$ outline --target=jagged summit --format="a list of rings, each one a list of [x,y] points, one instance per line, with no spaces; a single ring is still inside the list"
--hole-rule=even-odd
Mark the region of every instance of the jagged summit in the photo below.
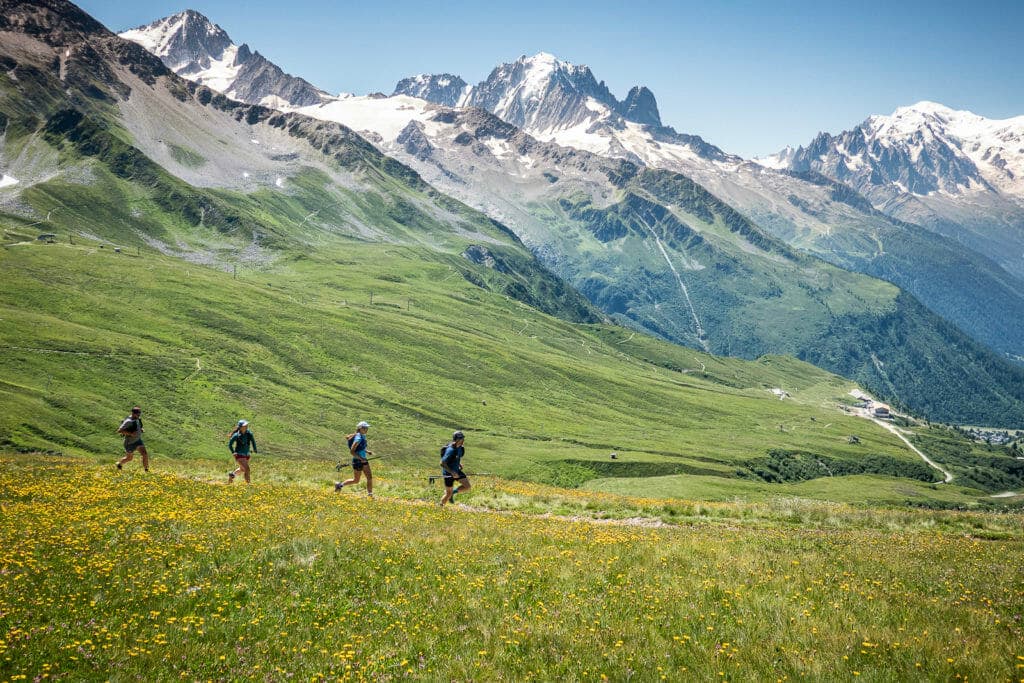
[[[660,128],[661,122],[655,97],[647,87],[635,86],[621,103],[611,92],[604,81],[598,81],[588,66],[571,64],[546,51],[531,55],[523,55],[514,61],[498,65],[485,80],[475,86],[467,87],[462,79],[450,74],[422,75],[404,79],[396,86],[394,93],[418,97],[445,106],[471,106],[486,109],[509,123],[531,130],[555,130],[569,128],[588,122],[595,123],[602,118],[621,119]]]
[[[400,80],[391,95],[408,95],[446,106],[456,106],[468,85],[461,77],[447,73],[434,75],[422,74]]]
[[[195,63],[209,62],[210,59],[222,59],[225,51],[234,47],[230,38],[224,30],[198,11],[188,9],[182,12],[166,17],[121,33],[121,37],[137,42],[149,51],[162,59],[169,68],[176,71],[189,68]]]
[[[929,101],[922,102],[897,108],[891,115],[873,115],[851,130],[834,135],[822,132],[806,147],[800,147],[786,161],[786,167],[799,171],[812,170],[849,184],[869,196],[895,195],[900,193],[923,196],[939,193],[950,196],[981,192],[992,192],[1024,197],[1024,117],[996,120]]]
[[[190,9],[121,33],[122,37],[139,44],[158,57],[171,69],[180,75],[247,103],[274,106],[306,106],[327,101],[331,97],[304,80],[287,74],[259,53],[250,49],[246,44],[235,45],[225,30],[197,11]]]

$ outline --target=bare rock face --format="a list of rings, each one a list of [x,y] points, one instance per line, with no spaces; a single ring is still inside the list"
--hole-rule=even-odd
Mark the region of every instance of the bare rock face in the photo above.
[[[619,104],[618,111],[625,119],[639,123],[658,127],[662,125],[656,101],[652,92],[646,86],[634,86],[629,92],[625,100]]]

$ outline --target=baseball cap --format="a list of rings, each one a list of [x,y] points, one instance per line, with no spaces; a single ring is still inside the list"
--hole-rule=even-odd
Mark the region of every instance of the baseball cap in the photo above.
[[[456,440],[464,439],[464,435],[462,431],[455,431],[452,436],[453,441],[458,441]]]
[[[238,421],[238,426],[240,427],[249,425],[247,421],[243,419]]]
[[[369,428],[370,426],[371,425],[367,422],[365,421],[361,421],[357,424],[357,428]]]

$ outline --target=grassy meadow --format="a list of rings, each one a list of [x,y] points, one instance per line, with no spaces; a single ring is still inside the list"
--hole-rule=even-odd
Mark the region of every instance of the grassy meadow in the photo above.
[[[232,487],[165,473],[122,473],[67,457],[20,455],[0,459],[0,680],[628,680],[1019,680],[1024,674],[1022,540],[1019,523],[991,513],[859,510],[836,504],[794,503],[802,523],[786,523],[795,510],[721,503],[691,509],[672,523],[654,527],[439,507],[430,502],[334,493],[324,487],[279,483]],[[504,494],[543,497],[549,493],[522,482]]]

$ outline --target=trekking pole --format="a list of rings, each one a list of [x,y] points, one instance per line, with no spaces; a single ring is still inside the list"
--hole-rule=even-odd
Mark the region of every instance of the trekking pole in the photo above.
[[[339,471],[346,467],[344,461],[339,461],[336,465],[336,471]],[[375,456],[369,457],[365,459],[366,461],[375,460],[387,457],[386,455]]]
[[[434,475],[427,477],[428,483],[432,485],[435,481],[439,480],[443,480],[447,475]],[[465,477],[474,477],[497,476],[490,473],[465,473]]]

